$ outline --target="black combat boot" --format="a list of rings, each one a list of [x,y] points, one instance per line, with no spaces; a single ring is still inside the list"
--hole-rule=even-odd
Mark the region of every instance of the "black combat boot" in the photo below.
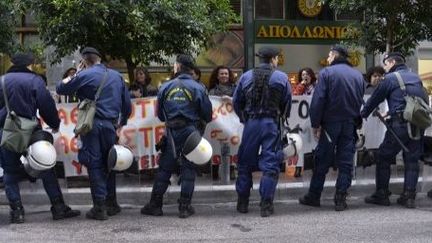
[[[178,200],[179,206],[179,218],[187,218],[195,213],[195,211],[193,207],[191,205],[191,200],[187,198],[182,198],[182,197]]]
[[[302,167],[296,166],[295,169],[294,177],[296,177],[297,178],[303,176],[301,175],[302,169]]]
[[[416,192],[414,191],[405,191],[404,189],[404,191],[397,200],[397,203],[401,205],[406,207],[407,208],[416,208],[415,202]]]
[[[94,206],[86,214],[86,218],[90,219],[101,220],[107,220],[108,218],[106,204],[105,200],[100,200],[94,200]]]
[[[316,207],[320,207],[320,198],[315,196],[310,193],[307,193],[307,194],[300,198],[299,199],[299,203],[304,205]]]
[[[53,220],[59,220],[61,219],[75,217],[80,215],[80,211],[76,210],[72,210],[70,207],[65,204],[63,198],[59,197],[58,198],[52,199],[51,202],[52,204],[51,209],[50,209],[52,214]]]
[[[432,189],[428,191],[427,196],[427,197],[432,198]]]
[[[107,214],[109,216],[113,216],[121,212],[121,208],[117,202],[116,195],[108,195],[106,200]]]
[[[337,191],[334,198],[335,207],[335,211],[344,211],[347,207],[346,199],[347,193],[345,192]]]
[[[247,197],[243,197],[239,196],[238,198],[237,205],[237,211],[241,213],[248,213],[249,198]]]
[[[163,195],[159,195],[155,193],[152,193],[151,197],[150,202],[145,205],[141,210],[141,214],[147,215],[158,216],[162,216],[163,214],[162,208],[163,202]]]
[[[390,190],[380,189],[376,191],[371,195],[365,198],[365,203],[372,204],[380,205],[385,206],[390,206],[390,202],[389,197],[391,194]]]
[[[264,199],[266,200],[261,200],[260,205],[260,209],[261,217],[267,217],[273,214],[274,212],[274,208],[273,203],[271,199]]]
[[[21,201],[17,201],[10,203],[10,205],[11,210],[10,211],[10,223],[15,224],[16,224],[24,223],[24,213],[25,215],[24,209],[22,205]]]

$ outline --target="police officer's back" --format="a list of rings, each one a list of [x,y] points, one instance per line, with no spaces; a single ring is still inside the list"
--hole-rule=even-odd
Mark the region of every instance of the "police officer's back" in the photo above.
[[[162,216],[163,196],[168,187],[172,173],[179,172],[180,176],[181,191],[179,201],[179,218],[186,218],[195,213],[191,203],[196,174],[196,165],[187,159],[182,152],[187,138],[194,132],[198,131],[198,124],[200,120],[210,122],[212,118],[212,106],[203,86],[197,82],[192,77],[192,71],[195,65],[191,56],[182,54],[177,57],[174,66],[174,71],[176,78],[162,85],[158,93],[158,116],[160,120],[165,122],[166,129],[166,140],[165,144],[162,148],[162,152],[159,163],[158,173],[154,182],[150,201],[141,209],[141,213],[147,215]]]
[[[353,69],[351,65],[347,60],[348,54],[347,50],[342,46],[336,45],[330,50],[328,60],[330,66],[320,71],[317,85],[314,92],[310,108],[310,118],[314,136],[319,139],[318,144],[315,150],[315,169],[311,181],[309,191],[306,195],[299,200],[301,204],[312,206],[319,206],[321,194],[327,173],[329,168],[334,162],[338,168],[338,177],[336,185],[335,202],[335,210],[339,211],[343,210],[347,207],[346,200],[347,191],[351,184],[352,177],[353,159],[355,151],[355,132],[357,123],[361,121],[360,116],[360,109],[363,101],[364,89],[364,83],[362,74],[357,70]]]
[[[79,135],[83,146],[79,149],[78,156],[79,162],[87,167],[90,183],[90,187],[94,206],[86,215],[87,218],[102,220],[106,220],[110,216],[119,213],[121,209],[117,202],[116,195],[116,185],[115,172],[107,170],[107,160],[109,151],[116,142],[117,138],[116,131],[119,132],[122,126],[126,124],[131,111],[131,104],[129,92],[120,73],[107,67],[100,63],[101,59],[101,55],[95,48],[87,47],[82,50],[81,54],[83,58],[76,75],[67,78],[58,82],[57,87],[57,93],[63,95],[70,95],[75,94],[81,101],[85,99],[94,100],[97,91],[100,85],[102,85],[99,97],[96,101],[96,112],[92,130],[84,135]]]
[[[18,53],[12,57],[12,61],[13,65],[4,76],[5,90],[0,86],[0,102],[2,105],[0,112],[0,126],[3,128],[7,113],[4,101],[3,90],[7,94],[10,110],[14,112],[19,116],[29,119],[36,118],[37,111],[52,130],[53,132],[57,132],[60,125],[60,121],[54,101],[49,91],[46,89],[44,80],[30,69],[34,61],[33,55],[29,53]],[[24,178],[27,177],[33,180],[24,170],[21,164],[20,158],[22,154],[10,151],[2,146],[0,149],[0,163],[4,170],[4,177],[5,191],[11,207],[10,219],[11,223],[24,223],[24,209],[21,200],[18,183]],[[64,202],[63,197],[53,168],[41,173],[39,177],[41,178],[52,205],[51,210],[54,219],[59,219],[78,216],[80,212],[76,210],[71,210]],[[40,124],[34,132],[41,130]]]
[[[248,213],[250,190],[252,186],[252,172],[260,169],[263,173],[261,179],[260,189],[261,201],[261,216],[264,217],[270,216],[273,212],[273,200],[280,170],[280,164],[283,159],[282,147],[279,126],[279,119],[285,120],[289,115],[291,107],[291,88],[286,74],[276,69],[278,61],[279,49],[272,47],[265,46],[259,49],[257,55],[260,59],[260,64],[257,68],[248,71],[241,76],[233,97],[234,108],[236,113],[245,127],[243,131],[242,138],[238,154],[239,158],[238,165],[238,177],[236,183],[236,190],[238,195],[237,210],[241,213]]]

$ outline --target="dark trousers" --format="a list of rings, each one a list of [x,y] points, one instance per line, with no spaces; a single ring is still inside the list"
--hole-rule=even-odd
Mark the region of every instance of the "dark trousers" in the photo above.
[[[283,154],[279,135],[278,126],[274,119],[270,118],[263,118],[259,119],[251,119],[246,122],[244,128],[241,142],[238,153],[238,177],[236,183],[236,191],[240,197],[249,197],[252,186],[252,172],[260,170],[263,173],[261,178],[259,191],[262,199],[265,200],[273,200],[278,180],[278,176],[280,171],[280,164],[283,160]]]
[[[4,183],[6,196],[10,203],[21,201],[19,182],[28,178],[28,176],[25,171],[20,160],[21,154],[10,151],[6,149],[0,147],[0,162],[2,167],[4,171],[3,179]],[[50,169],[41,173],[39,176],[42,180],[44,188],[51,201],[57,198],[62,197],[62,193],[58,182],[55,173],[54,169]]]
[[[165,193],[170,183],[170,178],[173,173],[178,172],[180,176],[181,192],[181,197],[190,200],[193,196],[196,174],[196,165],[186,159],[181,153],[184,144],[188,136],[196,129],[194,125],[190,125],[182,128],[175,129],[171,129],[173,139],[175,146],[175,153],[170,138],[167,139],[166,147],[162,148],[162,153],[160,158],[158,172],[152,189],[154,194],[162,195]]]
[[[334,122],[323,124],[320,137],[315,152],[315,167],[311,181],[309,191],[311,194],[319,198],[323,189],[326,175],[330,167],[335,163],[338,169],[338,175],[336,185],[337,191],[346,192],[351,185],[352,178],[353,162],[355,151],[355,126],[353,121],[346,121],[344,122]]]
[[[413,140],[409,138],[407,127],[407,123],[399,119],[394,119],[389,121],[389,124],[393,129],[405,146],[408,148],[409,152],[403,152],[403,158],[405,167],[404,182],[404,190],[415,191],[417,185],[419,174],[419,164],[418,162],[423,152],[423,135],[424,131],[420,131],[422,135],[420,140]],[[378,152],[379,160],[376,166],[376,186],[377,190],[381,189],[388,190],[391,171],[390,169],[391,163],[395,156],[400,152],[402,148],[391,133],[388,130],[385,134],[384,139],[379,148],[379,154]]]
[[[109,151],[116,141],[116,133],[115,128],[112,122],[108,120],[101,120],[95,118],[93,128],[89,133],[81,137],[82,145],[81,149],[79,149],[78,158],[80,162],[87,167],[90,183],[90,187],[93,200],[105,200],[108,195],[115,195],[116,191],[116,174],[112,171],[108,174],[107,163],[107,159]]]

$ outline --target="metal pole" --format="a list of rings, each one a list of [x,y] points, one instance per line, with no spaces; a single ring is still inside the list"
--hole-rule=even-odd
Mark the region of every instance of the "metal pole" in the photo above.
[[[245,63],[244,71],[246,71],[253,68],[254,66],[254,31],[254,0],[244,0],[243,3],[242,10],[243,8],[243,18],[244,40],[244,65]]]

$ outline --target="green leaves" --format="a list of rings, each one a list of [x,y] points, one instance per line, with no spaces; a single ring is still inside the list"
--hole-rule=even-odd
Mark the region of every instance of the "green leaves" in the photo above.
[[[77,48],[88,45],[93,46],[102,52],[106,57],[125,60],[128,65],[135,66],[139,64],[149,64],[150,62],[167,63],[167,57],[181,52],[188,53],[198,52],[201,48],[205,46],[210,36],[217,32],[224,31],[227,27],[236,17],[231,9],[229,0],[194,0],[188,1],[166,0],[38,0],[28,1],[30,9],[34,10],[37,17],[41,38],[46,46],[52,45],[57,47],[52,61],[59,61],[63,56],[73,53]]]
[[[330,6],[339,12],[352,11],[355,13],[365,15],[365,19],[361,22],[359,35],[350,42],[366,47],[367,52],[371,53],[391,51],[397,50],[410,55],[420,40],[428,40],[432,39],[432,1],[428,0],[385,0],[381,1],[369,0],[330,0]]]

